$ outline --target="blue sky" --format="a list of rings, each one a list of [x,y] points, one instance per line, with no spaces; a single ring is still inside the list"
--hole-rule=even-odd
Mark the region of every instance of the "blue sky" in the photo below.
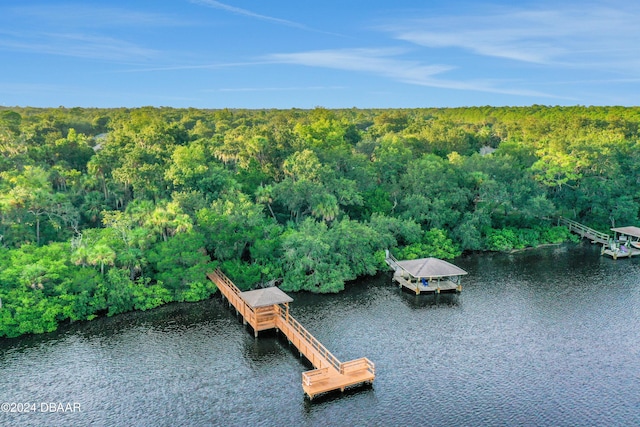
[[[640,98],[640,2],[633,0],[573,1],[482,1],[432,0],[428,1],[328,0],[307,2],[284,0],[165,0],[59,1],[1,0],[0,5],[0,105],[48,107],[116,107],[161,106],[208,108],[354,108],[441,107],[484,105],[637,105]]]

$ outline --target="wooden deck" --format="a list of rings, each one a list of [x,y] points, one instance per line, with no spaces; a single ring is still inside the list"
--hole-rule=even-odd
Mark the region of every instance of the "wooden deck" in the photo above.
[[[311,399],[320,394],[338,390],[343,391],[348,387],[363,384],[372,384],[375,377],[375,365],[365,357],[346,362],[341,362],[332,354],[295,319],[290,314],[287,306],[281,304],[253,309],[242,299],[238,288],[219,269],[207,275],[217,286],[221,293],[243,318],[243,323],[248,323],[252,328],[256,337],[259,331],[275,328],[281,332],[316,369],[302,373],[302,385],[304,393]]]
[[[601,254],[611,256],[614,260],[620,258],[625,258],[640,255],[640,250],[635,248],[629,248],[625,251],[618,249],[612,250],[614,249],[606,249],[604,247]]]
[[[402,277],[400,274],[394,274],[393,279],[394,281],[398,282],[399,286],[416,293],[416,295],[423,293],[440,293],[461,292],[461,286],[449,280],[432,281],[428,282],[428,286],[424,286],[421,282],[411,282]]]

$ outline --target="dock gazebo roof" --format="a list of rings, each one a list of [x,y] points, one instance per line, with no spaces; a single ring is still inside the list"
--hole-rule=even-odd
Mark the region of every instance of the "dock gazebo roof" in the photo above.
[[[631,226],[625,226],[627,227],[611,228],[611,230],[618,233],[635,237],[640,238],[640,229],[639,227]]]
[[[270,306],[284,303],[288,303],[294,301],[291,297],[276,287],[267,287],[269,288],[258,289],[250,291],[241,292],[239,295],[250,307],[255,308]]]
[[[431,278],[448,277],[465,275],[468,273],[460,268],[446,261],[431,257],[429,258],[425,258],[413,260],[397,261],[398,266],[415,278]]]

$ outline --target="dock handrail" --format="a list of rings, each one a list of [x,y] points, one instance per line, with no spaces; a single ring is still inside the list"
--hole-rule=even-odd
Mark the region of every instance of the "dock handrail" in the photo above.
[[[223,274],[219,268],[218,268],[211,273],[209,273],[209,275],[214,276],[228,286],[234,293],[239,295],[241,291],[239,289],[227,276]]]
[[[365,369],[371,373],[371,374],[375,374],[375,364],[365,357],[361,357],[363,358],[353,360],[346,362],[341,363],[339,372],[342,374],[347,374],[351,372],[356,372]]]
[[[611,238],[609,234],[601,232],[581,224],[576,221],[562,217],[559,217],[559,223],[560,223],[568,227],[571,232],[575,232],[582,237],[586,237],[600,243],[608,243]]]
[[[396,258],[391,254],[389,250],[385,250],[385,262],[396,272],[398,268],[401,268]]]
[[[281,319],[295,331],[299,334],[332,366],[339,372],[340,370],[341,362],[321,343],[311,334],[294,318],[285,311],[287,310],[280,305],[278,307],[278,314]]]
[[[325,380],[329,378],[328,366],[326,367],[303,372],[302,375],[303,385],[312,386],[316,382]]]
[[[218,286],[220,291],[244,318],[250,323],[257,322],[257,314],[253,308],[242,299],[240,295],[241,292],[237,286],[223,273],[218,269],[206,275]],[[228,295],[226,295],[227,292],[223,289],[220,288],[222,286],[232,292]]]

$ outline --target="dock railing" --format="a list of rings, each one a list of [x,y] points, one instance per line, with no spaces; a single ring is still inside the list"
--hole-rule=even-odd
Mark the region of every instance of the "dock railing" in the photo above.
[[[287,336],[292,342],[309,360],[315,368],[324,368],[323,360],[329,363],[335,370],[339,372],[341,363],[330,351],[311,334],[294,318],[289,314],[285,307],[278,305],[278,314],[281,321],[282,321],[300,336],[304,342],[295,342],[295,336]],[[307,352],[304,351],[307,345],[316,350],[319,355],[322,359],[318,361],[313,351]],[[287,335],[287,331],[281,325],[280,330]]]
[[[222,282],[236,294],[239,295],[241,291],[237,287],[229,278],[220,271],[220,269],[216,269],[211,273],[209,273],[210,278],[215,278],[214,283],[218,281]]]
[[[582,237],[587,238],[595,242],[605,244],[609,242],[611,238],[609,234],[601,232],[586,226],[577,222],[563,217],[559,217],[559,223],[568,227],[570,231],[580,235]]]
[[[385,250],[385,262],[395,271],[402,268],[398,263],[397,259],[391,254],[389,250]]]
[[[339,372],[344,375],[348,375],[348,374],[361,371],[366,370],[375,375],[375,365],[368,358],[364,357],[362,358],[353,360],[347,362],[341,363]]]
[[[330,375],[329,374],[328,367],[324,367],[326,368],[322,368],[304,372],[302,374],[303,387],[304,386],[310,387],[314,385],[318,382],[323,381],[329,379]]]
[[[239,296],[241,292],[231,280],[218,269],[215,270],[215,271],[207,275],[218,287],[220,291],[250,325],[257,325],[258,321],[255,311]]]

